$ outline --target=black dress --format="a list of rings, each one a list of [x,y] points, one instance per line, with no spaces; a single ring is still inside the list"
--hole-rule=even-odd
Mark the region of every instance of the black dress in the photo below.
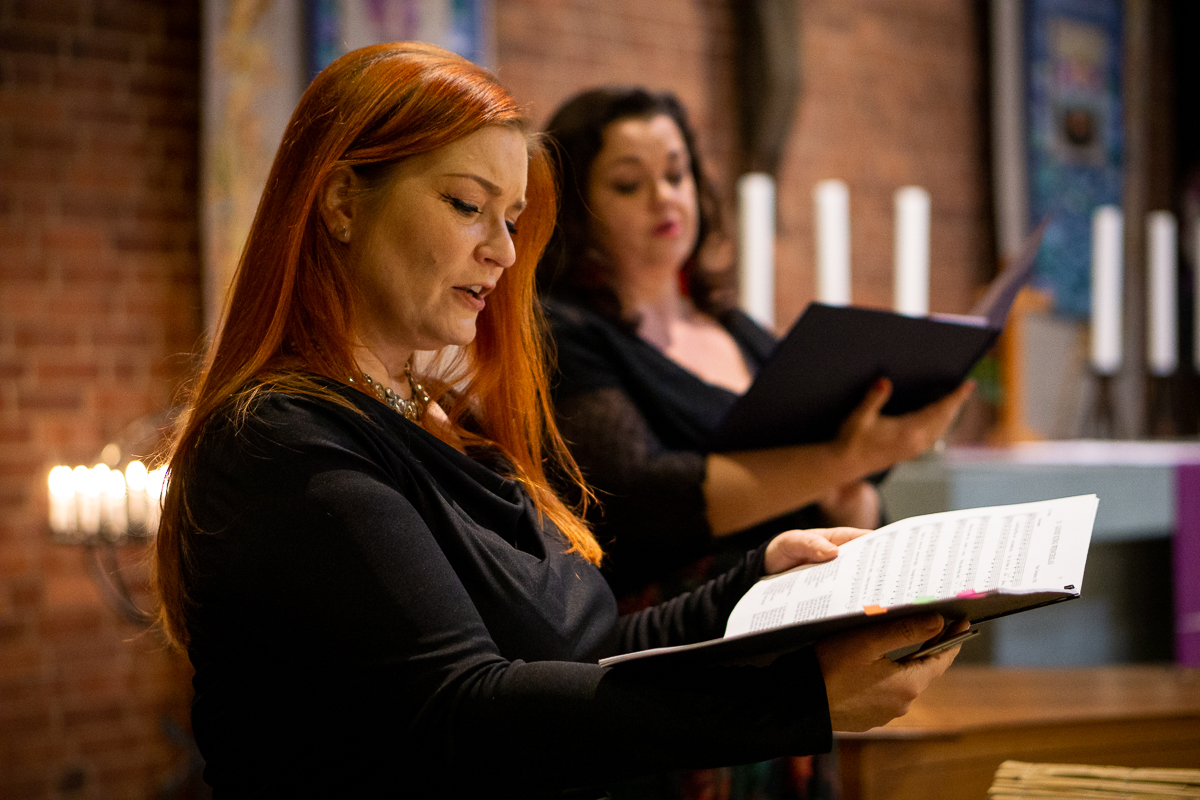
[[[827,751],[832,740],[823,680],[811,648],[784,656],[768,667],[716,667],[669,675],[601,669],[595,660],[608,654],[719,637],[731,606],[762,570],[762,550],[748,552],[729,573],[665,605],[621,618],[600,572],[567,548],[559,531],[541,523],[521,486],[448,446],[381,404],[346,387],[336,387],[352,408],[309,397],[267,394],[246,419],[217,418],[207,427],[186,492],[197,526],[184,576],[195,604],[188,621],[194,677],[193,727],[216,796],[544,797],[656,770],[745,762],[781,755]]]
[[[729,537],[714,537],[707,519],[703,489],[709,440],[738,395],[701,379],[629,330],[600,315],[557,299],[543,301],[557,353],[558,378],[553,387],[557,424],[599,501],[589,519],[606,551],[604,573],[619,598],[668,595],[720,571],[737,554],[791,528],[813,528],[828,524],[815,504],[768,521]],[[762,365],[776,344],[776,338],[736,309],[718,319],[735,340],[752,372]]]

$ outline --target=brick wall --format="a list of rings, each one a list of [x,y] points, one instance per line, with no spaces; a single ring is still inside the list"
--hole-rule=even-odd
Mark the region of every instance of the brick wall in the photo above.
[[[961,312],[969,306],[976,288],[993,274],[983,113],[984,86],[980,6],[960,0],[806,0],[800,8],[802,93],[789,146],[778,176],[777,321],[784,329],[815,295],[812,186],[821,179],[838,177],[850,184],[854,302],[886,307],[891,305],[893,191],[906,184],[924,185],[932,195],[931,306],[934,311]],[[631,83],[675,91],[689,108],[700,135],[701,156],[727,198],[732,198],[736,142],[733,21],[727,3],[710,0],[609,1],[505,0],[497,5],[499,76],[518,98],[530,103],[534,120],[543,121],[563,99],[582,87],[608,83]]]
[[[931,193],[931,311],[963,314],[971,305],[976,290],[994,274],[987,139],[984,121],[985,85],[981,4],[952,0],[808,0],[801,8],[801,69],[804,88],[789,149],[780,170],[777,272],[777,321],[786,326],[815,295],[812,185],[825,178],[841,178],[850,189],[853,303],[887,308],[892,305],[893,193],[903,185],[923,185]]]
[[[83,552],[48,542],[44,477],[52,463],[92,463],[103,445],[131,421],[167,407],[199,333],[196,186],[198,107],[198,3],[127,0],[27,0],[0,3],[0,797],[152,797],[187,757],[163,732],[164,723],[186,724],[189,693],[186,661],[166,654],[155,635],[143,635],[105,606],[85,570]],[[121,554],[134,583],[145,583],[140,551],[131,549]]]
[[[607,84],[634,85],[675,92],[686,106],[700,137],[699,147],[711,177],[728,190],[736,176],[730,175],[736,149],[733,66],[733,20],[727,2],[716,0],[505,0],[495,3],[497,39],[498,77],[518,100],[528,104],[532,119],[541,126],[563,100],[583,89]]]

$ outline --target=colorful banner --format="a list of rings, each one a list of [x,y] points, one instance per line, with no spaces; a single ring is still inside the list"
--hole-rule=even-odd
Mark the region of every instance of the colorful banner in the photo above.
[[[1049,220],[1032,283],[1052,293],[1056,311],[1064,315],[1082,317],[1090,313],[1091,214],[1098,205],[1121,203],[1122,179],[1121,33],[1122,29],[1121,0],[1029,0],[1026,15],[1028,156],[1031,228],[1043,219]]]

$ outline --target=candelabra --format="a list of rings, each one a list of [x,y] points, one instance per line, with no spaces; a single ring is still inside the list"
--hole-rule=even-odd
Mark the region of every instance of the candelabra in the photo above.
[[[152,622],[154,615],[138,606],[122,570],[117,548],[149,544],[157,533],[167,475],[165,466],[150,469],[140,460],[128,457],[130,436],[122,435],[118,440],[105,446],[94,466],[55,465],[48,473],[48,526],[52,541],[60,545],[81,547],[87,571],[107,604],[128,621],[142,626]],[[151,452],[159,435],[161,420],[137,420],[126,432],[141,434],[141,445],[134,452]],[[150,435],[155,440],[147,445]]]

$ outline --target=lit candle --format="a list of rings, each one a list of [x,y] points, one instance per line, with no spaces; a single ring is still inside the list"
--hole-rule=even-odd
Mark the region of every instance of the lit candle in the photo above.
[[[147,497],[146,493],[147,477],[147,470],[144,464],[138,460],[134,460],[126,467],[125,476],[128,492],[128,519],[130,531],[145,532],[147,516]]]
[[[925,189],[915,186],[907,186],[898,190],[894,197],[894,304],[896,312],[911,316],[926,316],[929,311],[930,233],[930,195]]]
[[[1147,283],[1148,317],[1147,358],[1150,374],[1157,376],[1167,376],[1174,373],[1178,363],[1177,340],[1176,277],[1177,225],[1174,215],[1168,211],[1155,211],[1147,214]]]
[[[847,185],[839,180],[824,180],[814,186],[817,278],[816,292],[817,300],[823,304],[844,306],[849,304],[851,299],[849,194]]]
[[[124,474],[119,470],[107,470],[101,475],[102,481],[102,528],[110,539],[117,539],[125,536],[128,532],[127,497],[127,488]]]
[[[1122,252],[1123,230],[1122,212],[1116,206],[1107,205],[1098,207],[1093,214],[1092,227],[1091,363],[1093,368],[1099,375],[1114,375],[1121,364],[1122,327],[1121,320],[1123,260]]]
[[[107,470],[106,466],[98,464],[95,471],[83,466],[76,467],[73,471],[77,503],[78,527],[81,534],[88,536],[97,534],[100,530],[101,512],[100,496],[101,492],[101,485],[98,479],[98,470],[102,467]]]
[[[147,535],[154,535],[157,531],[161,515],[162,503],[162,495],[166,488],[166,467],[158,467],[147,474],[146,486],[147,504],[147,518],[146,527]]]
[[[77,532],[76,494],[74,477],[71,468],[59,464],[51,470],[48,477],[49,491],[49,524],[53,533],[65,536],[72,536]]]
[[[737,180],[739,243],[739,284],[740,304],[746,313],[770,331],[774,328],[775,306],[775,268],[774,264],[775,232],[775,185],[772,177],[764,173],[746,173]]]

